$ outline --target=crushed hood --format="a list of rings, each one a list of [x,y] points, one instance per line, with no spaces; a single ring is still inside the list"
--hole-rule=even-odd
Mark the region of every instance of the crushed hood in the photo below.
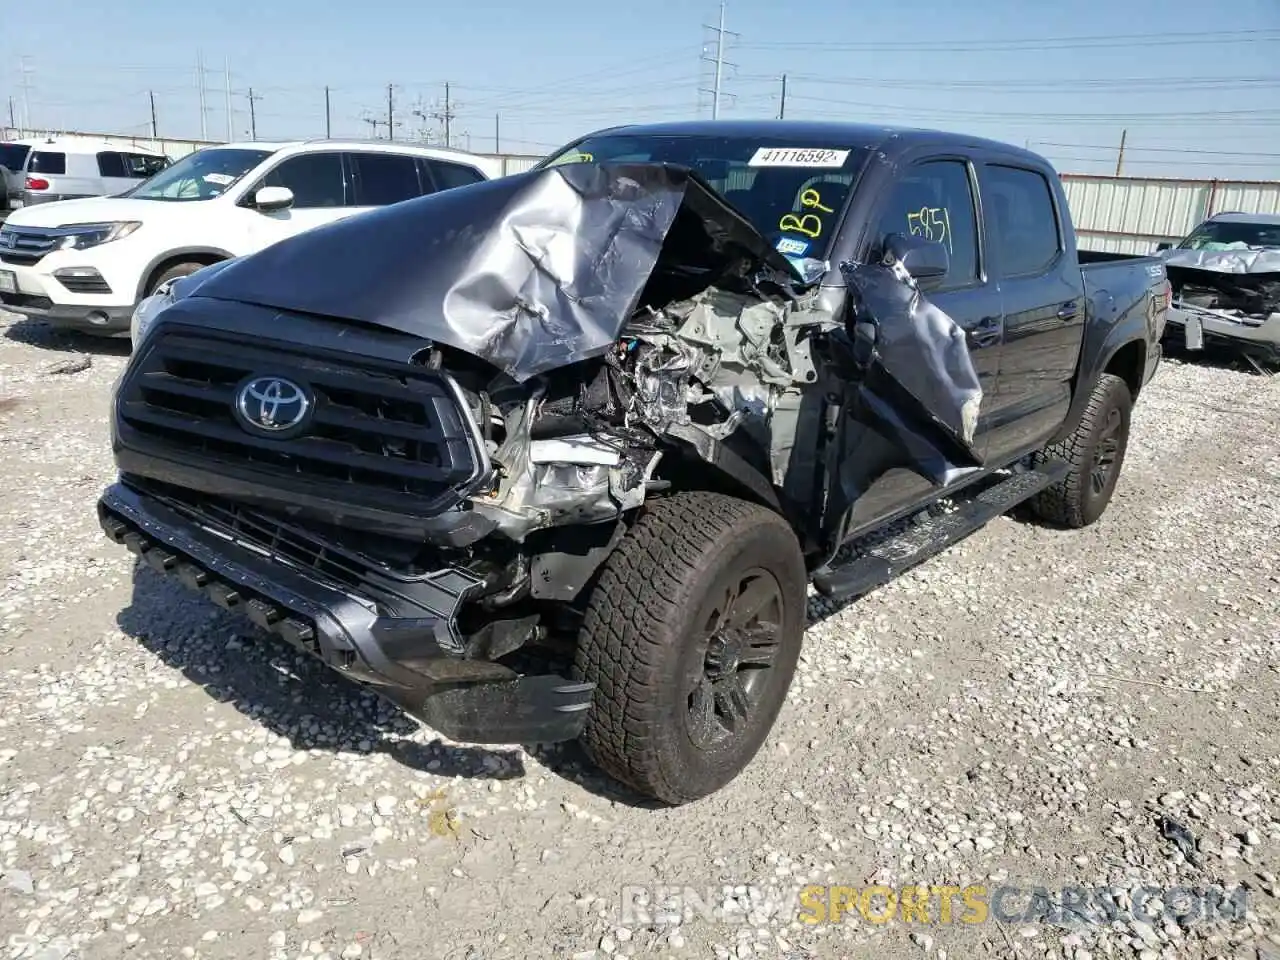
[[[1239,248],[1197,250],[1181,249],[1161,251],[1166,267],[1235,274],[1280,273],[1280,249],[1270,248],[1252,248],[1243,246]]]
[[[794,268],[757,230],[689,169],[664,164],[580,163],[527,172],[396,204],[303,233],[233,262],[192,289],[190,295],[243,302],[386,327],[471,353],[494,364],[518,381],[607,352],[641,302],[651,280],[673,285],[751,290],[766,282],[781,290],[804,283]]]

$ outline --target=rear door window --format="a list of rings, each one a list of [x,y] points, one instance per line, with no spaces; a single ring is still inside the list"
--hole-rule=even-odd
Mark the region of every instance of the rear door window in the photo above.
[[[1041,174],[1029,169],[991,164],[984,167],[982,187],[984,212],[988,223],[994,225],[995,241],[999,254],[1001,272],[1006,278],[1044,274],[1052,265],[1062,249],[1053,197],[1049,184]]]
[[[410,156],[382,153],[350,153],[347,158],[352,167],[356,206],[382,206],[396,203],[421,196],[423,192],[414,158]]]
[[[27,173],[51,175],[66,175],[66,154],[62,152],[41,151],[33,150],[28,158]]]

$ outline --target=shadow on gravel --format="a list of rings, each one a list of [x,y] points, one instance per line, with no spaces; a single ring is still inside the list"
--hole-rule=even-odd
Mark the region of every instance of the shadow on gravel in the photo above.
[[[295,749],[366,754],[383,753],[408,768],[448,777],[495,780],[516,779],[526,774],[522,760],[516,751],[448,745],[437,739],[425,743],[410,738],[424,727],[394,705],[272,637],[258,633],[248,621],[225,612],[141,565],[134,570],[132,603],[117,616],[118,627],[217,701],[229,704],[276,735],[286,738]]]
[[[56,352],[127,357],[132,350],[128,337],[117,338],[97,337],[73,331],[59,330],[52,327],[44,321],[35,319],[18,319],[8,325],[4,332],[5,338],[18,343]]]

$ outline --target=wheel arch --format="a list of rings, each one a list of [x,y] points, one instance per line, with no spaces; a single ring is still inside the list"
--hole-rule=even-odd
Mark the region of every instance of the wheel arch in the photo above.
[[[194,262],[207,266],[235,257],[229,252],[220,248],[209,246],[189,246],[166,251],[153,259],[142,272],[137,290],[136,299],[140,300],[146,296],[153,287],[156,279],[165,271],[180,263]]]

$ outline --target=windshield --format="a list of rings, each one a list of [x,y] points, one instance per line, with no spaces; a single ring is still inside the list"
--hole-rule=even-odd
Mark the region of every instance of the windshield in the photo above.
[[[22,144],[0,143],[0,165],[13,172],[21,171],[27,155],[30,149],[30,145]]]
[[[546,167],[575,162],[666,162],[689,167],[702,176],[718,193],[750,221],[782,254],[793,260],[825,259],[847,196],[866,155],[865,149],[829,142],[795,142],[774,137],[684,136],[629,135],[622,133],[588,137],[546,162]]]
[[[1201,224],[1179,245],[1179,249],[1203,250],[1209,251],[1252,248],[1280,248],[1280,224],[1215,221]]]
[[[200,201],[218,197],[271,154],[270,150],[223,148],[210,148],[188,155],[122,195],[136,199],[170,201]]]

